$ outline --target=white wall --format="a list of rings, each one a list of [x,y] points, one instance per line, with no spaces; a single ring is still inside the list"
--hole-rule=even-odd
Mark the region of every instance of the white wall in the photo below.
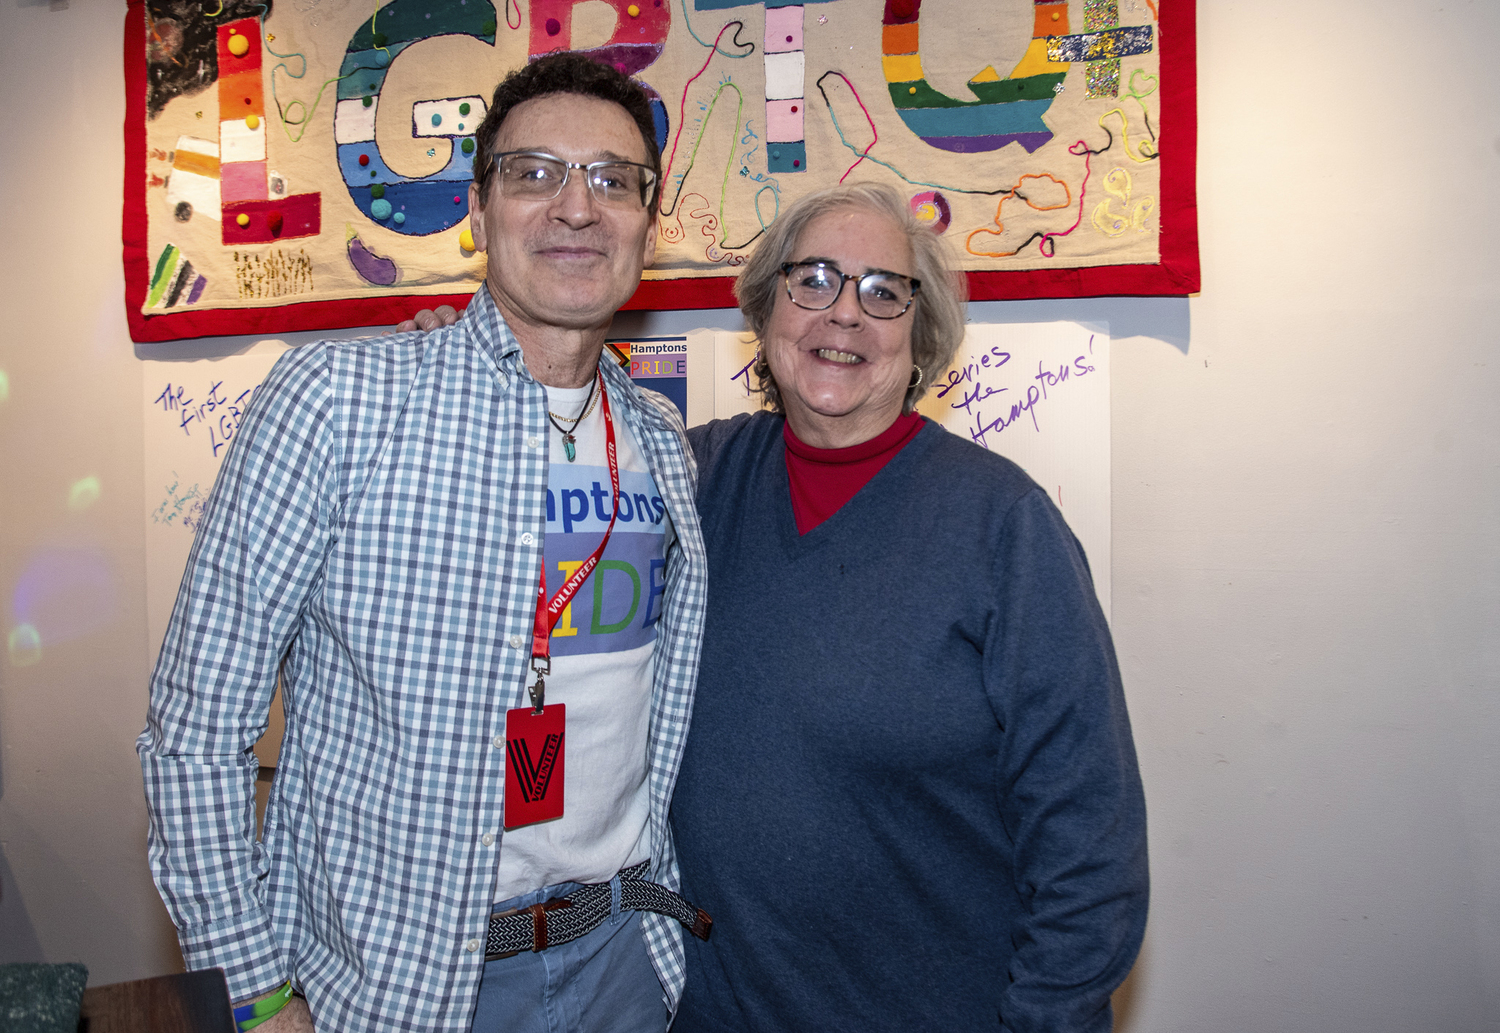
[[[1492,308],[1500,281],[1500,123],[1493,100],[1500,18],[1496,5],[1200,0],[1200,194],[1205,288],[1199,298],[983,304],[975,317],[995,321],[1059,318],[1108,321],[1114,337],[1114,622],[1148,788],[1155,896],[1146,950],[1121,999],[1122,1029],[1148,1031],[1500,1030],[1500,415],[1500,360]],[[47,570],[41,661],[0,654],[0,960],[85,960],[98,983],[163,972],[178,964],[173,939],[144,867],[144,810],[132,741],[142,722],[148,669],[143,613],[142,454],[137,362],[122,315],[119,239],[123,4],[0,0],[0,276],[8,301],[0,354],[10,393],[0,406],[0,628],[9,633],[27,570]],[[71,484],[95,475],[100,498],[79,513],[68,509]],[[732,313],[701,313],[640,327],[730,322]],[[196,342],[199,353],[237,349],[246,338]]]

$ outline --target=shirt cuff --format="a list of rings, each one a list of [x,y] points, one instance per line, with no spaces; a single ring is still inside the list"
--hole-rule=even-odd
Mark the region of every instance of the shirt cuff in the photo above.
[[[263,908],[218,922],[179,930],[179,939],[185,966],[190,971],[221,967],[225,974],[231,1001],[237,1002],[268,991],[285,982],[289,977],[273,932],[269,918]]]

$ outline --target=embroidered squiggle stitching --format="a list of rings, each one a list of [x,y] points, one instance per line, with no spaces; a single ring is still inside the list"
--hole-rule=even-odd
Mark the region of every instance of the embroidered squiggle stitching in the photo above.
[[[1072,200],[1071,189],[1066,182],[1049,173],[1023,174],[1014,185],[1008,189],[998,203],[994,221],[995,229],[981,227],[972,231],[965,240],[965,250],[976,256],[997,258],[1014,256],[1036,239],[1037,233],[1013,251],[1001,252],[975,249],[973,243],[975,237],[982,234],[998,238],[1004,232],[1003,209],[1006,202],[1012,198],[1018,198],[1034,211],[1053,211],[1069,207]],[[1053,205],[1039,205],[1020,192],[1027,180],[1043,180],[1049,180],[1065,189],[1065,200]]]
[[[713,50],[700,68],[684,85],[679,107],[679,116],[676,135],[675,133],[671,152],[663,172],[663,181],[669,179],[680,139],[686,121],[685,114],[686,96],[691,86],[706,70],[715,53],[718,53],[718,42],[731,25],[743,25],[739,22],[731,22],[723,26],[715,40]],[[663,214],[672,214],[670,209]],[[674,207],[678,199],[674,199]]]
[[[736,45],[749,48],[742,53],[734,54],[719,48],[719,37],[711,45],[699,37],[692,25],[688,15],[687,0],[682,0],[683,22],[694,39],[701,45],[706,47],[711,46],[718,53],[730,58],[739,59],[747,57],[755,51],[755,44],[738,41],[738,34],[744,23],[738,22],[730,22],[725,25],[732,24],[739,26],[731,42]],[[722,30],[718,36],[722,37]]]
[[[823,80],[832,75],[836,75],[845,82],[859,107],[866,118],[873,135],[871,143],[860,152],[860,156],[844,173],[839,179],[841,185],[854,169],[869,156],[869,152],[879,140],[879,133],[875,123],[853,84],[843,72],[833,71],[828,71],[815,83],[832,113],[832,106],[823,87]],[[842,131],[840,135],[842,140]]]

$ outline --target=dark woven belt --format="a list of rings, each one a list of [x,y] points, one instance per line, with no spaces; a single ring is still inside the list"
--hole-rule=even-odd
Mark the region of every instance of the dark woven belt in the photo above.
[[[611,913],[611,888],[609,883],[587,885],[571,894],[527,907],[491,914],[486,945],[486,961],[509,957],[526,950],[538,951],[577,939],[596,929]],[[645,879],[650,862],[643,862],[618,874],[621,880],[621,910],[648,911],[675,919],[699,939],[708,940],[713,920],[677,893]]]

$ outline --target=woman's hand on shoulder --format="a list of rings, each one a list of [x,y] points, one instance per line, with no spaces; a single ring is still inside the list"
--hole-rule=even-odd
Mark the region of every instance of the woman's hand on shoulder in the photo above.
[[[395,332],[406,332],[418,330],[431,331],[456,323],[461,314],[450,305],[441,305],[435,309],[421,309],[411,318],[397,324]]]

